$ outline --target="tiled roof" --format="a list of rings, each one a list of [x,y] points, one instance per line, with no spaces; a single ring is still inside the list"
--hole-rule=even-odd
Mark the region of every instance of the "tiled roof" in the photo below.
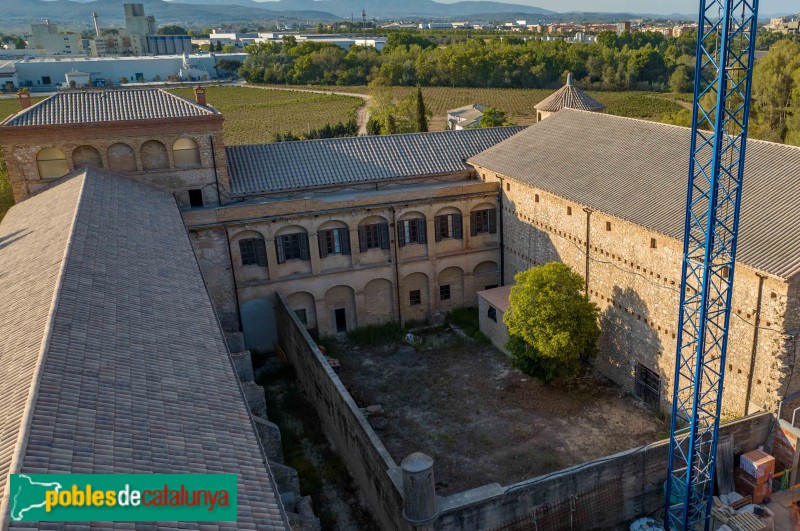
[[[449,118],[451,116],[470,123],[478,121],[483,117],[483,113],[487,106],[476,104],[470,105],[450,110],[447,113]]]
[[[565,110],[546,119],[514,137],[470,159],[471,163],[544,190],[599,211],[627,220],[683,241],[691,130],[687,128],[590,112]],[[800,217],[796,214],[800,200],[800,148],[756,140],[748,140],[743,190],[737,261],[782,278],[788,278],[800,271]]]
[[[500,127],[457,131],[377,136],[368,136],[226,147],[226,151],[233,193],[238,195],[368,182],[396,178],[441,174],[469,169],[464,160],[521,131],[524,127]]]
[[[0,225],[0,295],[5,311],[0,323],[0,488],[0,522],[8,510],[4,483],[10,470],[31,473],[236,473],[238,477],[238,522],[218,526],[239,529],[284,529],[289,527],[253,425],[179,211],[170,194],[102,170],[86,168],[11,209]],[[159,523],[158,528],[200,528],[200,523]],[[118,523],[113,528],[154,528],[149,525]],[[41,524],[46,529],[64,529],[64,524]],[[31,525],[11,522],[12,530]],[[27,445],[19,445],[18,439],[27,435]],[[19,463],[9,468],[16,453]]]
[[[186,118],[219,114],[218,111],[160,89],[121,89],[117,90],[101,90],[60,92],[0,122],[0,126],[34,126],[75,124],[120,121],[147,120],[169,118]]]
[[[578,110],[595,111],[601,111],[605,109],[605,105],[590,96],[580,88],[572,85],[572,75],[568,74],[567,83],[560,89],[544,100],[535,105],[534,108],[540,111],[551,112],[556,112],[564,108],[569,108]]]

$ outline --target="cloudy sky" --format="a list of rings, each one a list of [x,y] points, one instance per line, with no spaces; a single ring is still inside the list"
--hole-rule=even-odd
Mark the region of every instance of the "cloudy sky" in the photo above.
[[[568,11],[617,11],[659,13],[685,13],[692,14],[697,11],[699,4],[697,0],[672,0],[668,2],[648,0],[500,0],[515,3],[532,5],[561,12]],[[797,13],[800,9],[800,2],[796,0],[762,0],[759,4],[759,13],[767,15],[777,13]],[[445,3],[452,3],[459,0],[436,0]]]

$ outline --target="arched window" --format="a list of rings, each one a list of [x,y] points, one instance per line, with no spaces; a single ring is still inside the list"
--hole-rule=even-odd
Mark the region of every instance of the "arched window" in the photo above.
[[[102,167],[102,158],[100,152],[92,146],[87,145],[83,145],[78,147],[74,150],[72,155],[74,168],[77,168],[86,164],[96,165],[94,166]]]
[[[107,153],[108,164],[110,169],[120,172],[137,172],[137,167],[134,150],[131,146],[123,143],[117,143],[109,146]]]
[[[167,169],[169,168],[169,161],[166,148],[161,142],[154,140],[149,140],[142,144],[140,154],[141,154],[142,166],[145,171]]]
[[[180,138],[173,144],[173,154],[175,166],[177,168],[186,168],[201,167],[201,161],[199,148],[197,144],[193,139],[187,138]]]
[[[44,148],[39,151],[36,157],[40,178],[44,179],[61,177],[69,172],[69,167],[65,156],[63,152],[56,148]]]

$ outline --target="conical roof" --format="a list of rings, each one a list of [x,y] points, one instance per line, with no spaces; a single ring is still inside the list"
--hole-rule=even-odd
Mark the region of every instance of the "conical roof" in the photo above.
[[[571,72],[567,77],[567,81],[566,85],[541,102],[535,105],[536,110],[548,112],[556,112],[564,108],[598,112],[604,110],[605,106],[601,103],[587,94],[581,89],[573,85]]]

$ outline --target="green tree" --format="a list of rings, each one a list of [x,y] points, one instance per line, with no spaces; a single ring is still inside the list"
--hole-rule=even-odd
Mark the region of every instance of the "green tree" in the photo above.
[[[427,112],[421,87],[417,86],[416,105],[416,110],[417,132],[428,132],[428,119]]]
[[[598,324],[599,308],[582,293],[583,279],[566,265],[554,262],[518,273],[515,278],[516,284],[511,291],[508,310],[503,317],[511,338],[508,344],[514,365],[524,372],[547,381],[557,378],[575,376],[580,370],[581,364],[596,354],[596,343],[600,333]]]
[[[215,69],[222,71],[226,75],[234,77],[238,73],[239,69],[242,65],[242,61],[231,59],[219,59],[215,65]]]
[[[506,122],[506,114],[505,112],[493,107],[487,107],[484,111],[479,123],[479,128],[498,127],[504,125]]]
[[[689,68],[683,65],[679,65],[672,74],[669,81],[670,89],[673,92],[681,93],[690,92],[692,88],[692,83],[689,74]]]
[[[180,26],[176,25],[166,25],[158,28],[156,32],[157,35],[187,35],[186,29]]]
[[[235,45],[231,44],[227,44],[222,46],[221,52],[226,53],[233,53],[237,50],[236,49]]]

